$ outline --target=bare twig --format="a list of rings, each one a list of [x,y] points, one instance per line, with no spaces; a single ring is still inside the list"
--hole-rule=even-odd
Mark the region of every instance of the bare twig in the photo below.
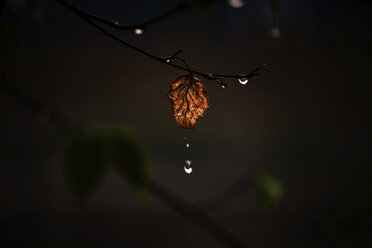
[[[248,180],[249,179],[245,176],[238,180],[228,188],[221,192],[220,192],[212,198],[207,200],[207,201],[202,204],[204,209],[208,212],[216,211],[217,210],[231,202],[236,198],[245,194],[247,191],[252,189],[252,183]]]
[[[189,2],[182,2],[177,4],[177,5],[163,13],[151,19],[149,19],[140,23],[134,24],[123,24],[115,20],[105,18],[89,12],[82,9],[64,0],[59,1],[61,2],[67,7],[79,14],[84,15],[88,17],[93,20],[99,21],[115,29],[122,29],[129,30],[142,29],[151,24],[153,24],[166,18],[182,10],[191,5]]]
[[[153,59],[157,61],[179,69],[184,71],[198,75],[206,79],[215,81],[225,88],[226,86],[220,78],[226,78],[247,79],[259,75],[259,71],[267,65],[264,64],[256,69],[248,73],[238,74],[228,74],[210,73],[197,71],[190,68],[183,59],[177,57],[178,53],[172,56],[162,57],[154,55],[135,46],[121,39],[109,31],[103,28],[93,21],[98,21],[104,24],[106,24],[112,27],[112,25],[120,25],[124,27],[125,25],[121,24],[116,21],[111,20],[100,17],[85,11],[64,0],[57,0],[80,16],[84,20],[100,31],[107,36],[136,51]],[[182,66],[172,63],[173,59],[179,60],[185,64],[185,66]],[[150,23],[154,20],[159,20],[157,17],[152,20],[144,23]],[[162,15],[162,19],[170,15]],[[143,25],[143,23],[134,25],[134,26]],[[129,25],[129,26],[133,27],[133,25]]]

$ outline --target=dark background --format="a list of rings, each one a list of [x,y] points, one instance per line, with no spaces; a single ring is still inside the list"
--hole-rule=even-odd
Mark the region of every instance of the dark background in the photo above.
[[[371,136],[369,107],[371,87],[372,43],[372,14],[369,2],[355,1],[280,0],[280,12],[272,12],[270,1],[248,0],[243,8],[235,9],[223,1],[203,14],[191,8],[148,27],[141,37],[130,31],[113,31],[122,38],[159,56],[167,56],[180,49],[184,50],[183,56],[192,67],[200,71],[226,73],[248,72],[265,62],[269,64],[262,74],[243,87],[236,79],[226,80],[227,88],[222,90],[214,81],[205,81],[211,107],[193,130],[181,130],[172,119],[169,101],[166,97],[170,84],[183,72],[150,59],[104,36],[57,1],[8,0],[0,21],[0,64],[2,89],[12,86],[17,96],[0,90],[0,247],[225,247],[221,242],[152,196],[141,198],[115,170],[109,169],[101,184],[82,207],[76,204],[67,184],[64,165],[65,145],[58,131],[63,123],[52,123],[49,117],[56,111],[72,122],[79,122],[96,127],[125,123],[134,129],[151,156],[155,179],[170,191],[201,209],[204,202],[224,191],[250,169],[260,169],[271,173],[281,184],[283,195],[277,206],[268,212],[249,190],[208,214],[251,247],[372,247],[371,157],[369,153]],[[84,9],[126,23],[134,23],[160,13],[174,5],[172,0],[88,1],[72,1]],[[194,160],[194,172],[188,176],[183,169],[184,159]],[[279,24],[281,33],[280,39],[271,35],[272,26]],[[188,137],[191,149],[186,152],[184,136]]]

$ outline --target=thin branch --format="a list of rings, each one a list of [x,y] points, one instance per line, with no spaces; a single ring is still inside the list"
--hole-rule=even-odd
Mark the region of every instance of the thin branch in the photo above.
[[[258,76],[260,70],[266,66],[266,63],[256,69],[248,73],[238,74],[223,74],[202,72],[194,70],[189,68],[183,59],[179,58],[175,55],[166,57],[161,57],[154,55],[131,44],[121,39],[109,31],[96,24],[93,20],[95,20],[105,24],[112,25],[109,23],[116,22],[111,20],[106,19],[87,12],[73,5],[65,0],[57,0],[80,16],[84,20],[100,31],[107,36],[134,50],[155,60],[162,63],[190,73],[198,75],[206,79],[215,81],[225,88],[226,86],[220,78],[229,78],[244,79],[248,79],[254,76]],[[185,67],[173,63],[169,59],[170,57],[181,61],[185,63]]]
[[[153,24],[166,18],[182,10],[191,5],[191,3],[187,2],[182,2],[177,4],[177,5],[163,13],[151,19],[149,19],[140,23],[134,24],[123,24],[115,20],[105,18],[89,12],[82,9],[64,0],[59,1],[61,2],[67,7],[79,14],[85,15],[86,16],[93,20],[99,21],[115,29],[122,29],[129,30],[138,29],[142,29],[151,24]]]
[[[247,191],[252,189],[252,182],[249,181],[246,176],[245,176],[236,181],[236,182],[226,189],[224,191],[220,192],[212,198],[203,203],[204,207],[203,208],[208,212],[215,211],[223,207],[227,204],[231,202],[236,198],[245,194]]]
[[[203,211],[188,203],[171,193],[161,185],[153,181],[148,184],[148,190],[160,200],[167,205],[197,225],[201,228],[207,231],[212,235],[227,245],[227,246],[236,248],[241,247],[248,247],[240,240],[221,226],[218,222],[215,221],[211,218],[205,213]]]

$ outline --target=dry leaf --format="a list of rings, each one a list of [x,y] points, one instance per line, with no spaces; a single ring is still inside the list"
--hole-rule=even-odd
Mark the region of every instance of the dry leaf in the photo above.
[[[209,108],[207,96],[205,88],[200,79],[193,75],[184,75],[177,78],[173,84],[172,82],[168,96],[171,102],[173,110],[173,116],[177,124],[182,128],[188,129],[194,127],[199,117],[203,117],[205,110]]]

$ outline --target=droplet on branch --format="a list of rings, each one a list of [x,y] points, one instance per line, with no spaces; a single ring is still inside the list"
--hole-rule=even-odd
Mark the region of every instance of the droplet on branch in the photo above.
[[[240,84],[244,85],[248,83],[248,78],[240,78],[238,79],[240,83]]]
[[[192,167],[192,163],[193,164],[191,160],[185,160],[184,169],[187,174],[191,174],[193,169]]]
[[[168,98],[170,99],[173,110],[173,116],[177,124],[182,128],[189,129],[194,127],[199,117],[203,117],[205,110],[209,108],[206,90],[200,79],[193,75],[184,75],[177,78],[174,83],[171,84],[170,90],[168,94]]]

